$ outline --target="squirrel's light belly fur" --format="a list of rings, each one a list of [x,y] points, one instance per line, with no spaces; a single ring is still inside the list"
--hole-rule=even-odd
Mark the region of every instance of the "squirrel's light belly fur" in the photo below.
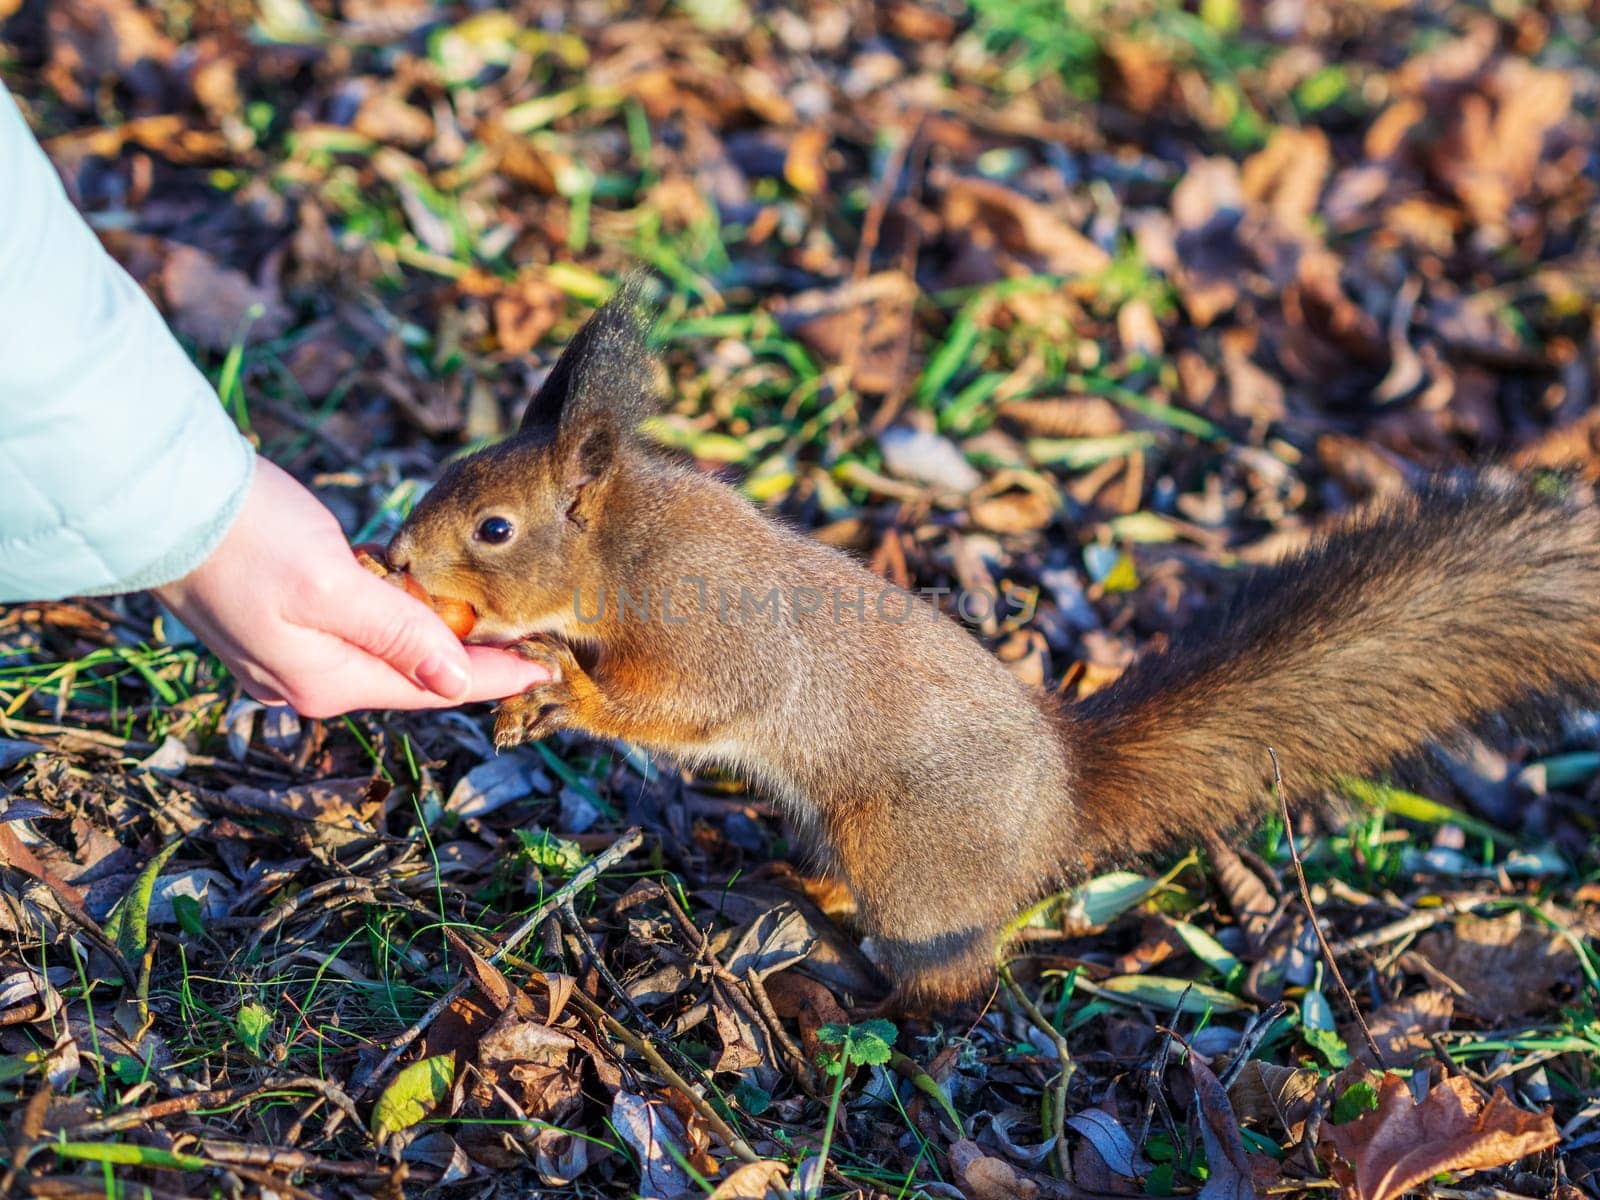
[[[489,635],[559,632],[524,644],[559,677],[501,706],[496,738],[512,742],[569,727],[735,770],[783,804],[817,839],[856,897],[861,918],[907,1003],[945,1002],[968,996],[992,974],[996,937],[1009,919],[1046,890],[1103,865],[1247,822],[1263,808],[1274,749],[1292,786],[1378,770],[1471,719],[1535,696],[1590,686],[1600,677],[1600,515],[1587,495],[1559,495],[1511,475],[1444,481],[1357,517],[1283,564],[1246,573],[1231,604],[1088,700],[1069,707],[1023,686],[965,630],[923,603],[901,620],[904,593],[879,606],[888,585],[853,559],[768,519],[729,488],[646,447],[634,431],[651,406],[648,362],[628,297],[600,311],[563,355],[516,436],[455,466],[423,500],[391,545],[391,558],[434,594],[471,602]],[[777,611],[747,611],[736,601],[776,590]],[[490,517],[514,527],[503,544],[484,539]]]

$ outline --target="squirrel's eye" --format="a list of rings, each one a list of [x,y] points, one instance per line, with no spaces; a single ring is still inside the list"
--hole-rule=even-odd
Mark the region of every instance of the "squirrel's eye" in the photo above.
[[[507,518],[492,515],[481,522],[474,533],[477,540],[494,545],[500,545],[510,540],[514,531],[512,524]]]

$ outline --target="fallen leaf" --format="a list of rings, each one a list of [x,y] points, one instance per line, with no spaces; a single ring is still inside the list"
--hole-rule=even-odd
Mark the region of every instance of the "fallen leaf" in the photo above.
[[[1065,1119],[1065,1124],[1077,1132],[1092,1144],[1100,1159],[1109,1170],[1126,1178],[1137,1178],[1149,1169],[1149,1164],[1143,1160],[1134,1144],[1131,1136],[1114,1115],[1099,1108],[1089,1108]]]
[[[1194,161],[1173,192],[1171,204],[1176,231],[1176,253],[1180,265],[1176,277],[1180,297],[1194,324],[1207,327],[1238,302],[1237,280],[1249,260],[1237,236],[1244,209],[1244,195],[1238,167],[1229,159],[1210,158]]]
[[[1188,1065],[1201,1118],[1200,1128],[1209,1174],[1199,1194],[1201,1200],[1254,1200],[1256,1192],[1238,1121],[1225,1091],[1216,1076],[1196,1055],[1190,1054]]]
[[[664,1102],[652,1101],[626,1091],[619,1091],[613,1100],[611,1110],[611,1124],[626,1143],[640,1165],[639,1197],[643,1200],[673,1200],[693,1188],[693,1180],[681,1161],[686,1159],[688,1150],[686,1133],[676,1113]]]
[[[1040,1195],[1040,1186],[1003,1159],[987,1155],[977,1143],[963,1138],[950,1146],[949,1159],[952,1170],[964,1195],[970,1200],[1033,1200]]]
[[[1460,916],[1445,929],[1433,930],[1420,939],[1412,951],[1460,988],[1455,1000],[1463,1010],[1489,1022],[1547,1011],[1557,1003],[1552,991],[1562,984],[1576,979],[1579,966],[1575,952],[1559,933],[1542,922],[1527,918],[1520,911],[1497,917]]]
[[[1021,257],[1041,270],[1064,275],[1098,274],[1111,266],[1110,255],[1047,207],[996,181],[960,176],[950,181],[945,191],[942,214],[946,227],[983,249],[994,248]]]
[[[224,352],[237,342],[255,342],[276,337],[287,328],[291,314],[275,292],[253,283],[243,272],[220,264],[213,256],[193,246],[173,243],[161,271],[161,282],[169,314],[175,328],[209,351]]]
[[[789,1170],[787,1164],[768,1160],[743,1164],[718,1183],[707,1200],[765,1200],[773,1184],[783,1178]]]
[[[455,1078],[456,1068],[454,1055],[441,1055],[420,1060],[401,1070],[380,1096],[375,1106],[372,1120],[374,1136],[379,1139],[411,1127],[425,1118],[447,1095]]]
[[[1358,1030],[1353,1027],[1342,1031],[1346,1043],[1370,1066],[1395,1069],[1411,1067],[1420,1056],[1435,1052],[1428,1035],[1443,1032],[1449,1028],[1454,1005],[1451,993],[1441,988],[1422,992],[1384,1004],[1371,1014],[1366,1024],[1382,1056],[1382,1063],[1370,1062],[1371,1053]]]
[[[1125,427],[1121,413],[1111,401],[1096,395],[1053,399],[1007,400],[998,405],[998,415],[1018,426],[1024,433],[1038,437],[1069,439],[1108,437],[1121,433]]]
[[[1266,208],[1274,220],[1287,230],[1299,234],[1308,229],[1329,171],[1331,152],[1326,134],[1314,126],[1299,128],[1284,126],[1274,131],[1265,148],[1246,160],[1241,169],[1241,190],[1248,201]]]
[[[893,475],[950,492],[969,493],[982,482],[982,476],[967,461],[957,446],[948,439],[936,433],[899,426],[886,431],[878,438],[887,468]]]
[[[1027,533],[1042,529],[1052,521],[1060,507],[1059,499],[1041,490],[1033,489],[1018,489],[972,502],[968,508],[973,522],[978,527],[995,533],[1010,534]]]
[[[790,297],[774,309],[781,329],[799,339],[829,363],[849,364],[851,374],[849,385],[863,394],[880,395],[891,392],[901,384],[907,370],[911,339],[910,316],[918,292],[914,281],[899,271],[885,271],[833,288],[805,291]]]
[[[1291,1141],[1299,1141],[1303,1135],[1305,1122],[1314,1107],[1316,1096],[1324,1078],[1318,1071],[1285,1067],[1253,1059],[1242,1068],[1229,1089],[1229,1098],[1239,1118],[1265,1124],[1276,1123]]]
[[[1518,1107],[1499,1089],[1486,1103],[1468,1079],[1459,1075],[1450,1077],[1429,1091],[1420,1104],[1413,1103],[1411,1090],[1403,1077],[1384,1075],[1379,1086],[1378,1108],[1342,1125],[1324,1125],[1318,1149],[1337,1156],[1332,1168],[1347,1200],[1392,1200],[1442,1172],[1467,1172],[1505,1165],[1557,1144],[1560,1136],[1548,1111],[1532,1113]]]
[[[805,195],[817,195],[827,184],[827,173],[824,160],[828,144],[828,135],[825,129],[813,126],[801,130],[792,137],[784,159],[783,171],[784,179],[797,191]]]

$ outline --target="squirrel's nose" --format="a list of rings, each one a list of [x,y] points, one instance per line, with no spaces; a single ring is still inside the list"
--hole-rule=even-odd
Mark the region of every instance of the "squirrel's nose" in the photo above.
[[[411,549],[403,533],[396,535],[388,545],[386,555],[390,569],[396,571],[409,573],[411,562]]]

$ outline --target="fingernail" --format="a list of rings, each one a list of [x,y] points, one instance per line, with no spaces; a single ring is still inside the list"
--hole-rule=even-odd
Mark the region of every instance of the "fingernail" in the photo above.
[[[440,655],[427,657],[419,666],[416,673],[418,682],[435,693],[448,699],[455,699],[466,693],[470,682],[469,674],[463,665],[456,660]]]

